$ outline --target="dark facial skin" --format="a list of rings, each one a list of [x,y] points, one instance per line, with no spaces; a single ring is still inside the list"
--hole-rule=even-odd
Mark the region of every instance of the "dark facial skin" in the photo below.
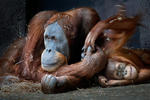
[[[42,54],[41,59],[42,69],[49,72],[54,71],[59,67],[62,65],[67,63],[67,60],[69,56],[69,52],[68,41],[63,30],[57,22],[56,21],[55,23],[48,25],[45,30],[44,35],[44,41],[45,49]]]

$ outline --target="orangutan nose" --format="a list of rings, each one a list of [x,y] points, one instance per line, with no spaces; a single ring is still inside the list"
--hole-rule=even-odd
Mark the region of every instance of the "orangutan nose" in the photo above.
[[[50,53],[51,51],[51,49],[46,49],[46,51]]]

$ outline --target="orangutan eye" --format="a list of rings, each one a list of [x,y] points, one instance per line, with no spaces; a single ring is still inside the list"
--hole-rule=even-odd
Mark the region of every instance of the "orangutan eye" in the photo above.
[[[46,40],[48,37],[48,35],[45,35]]]
[[[57,40],[56,39],[56,37],[55,36],[51,36],[45,35],[45,39]]]
[[[52,41],[53,40],[56,40],[56,37],[55,36],[51,36]]]
[[[124,75],[127,75],[127,70],[125,70]]]
[[[116,75],[119,76],[119,73],[117,71]]]
[[[119,65],[118,68],[118,70],[121,70],[121,65]]]
[[[47,35],[45,35],[45,39],[49,39],[51,38]]]

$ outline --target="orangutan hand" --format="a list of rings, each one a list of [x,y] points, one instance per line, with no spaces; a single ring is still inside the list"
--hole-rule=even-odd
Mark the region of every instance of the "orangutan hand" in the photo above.
[[[106,77],[102,76],[99,76],[98,79],[99,84],[103,87],[107,87],[108,85],[108,79],[107,81]]]
[[[58,89],[63,88],[64,84],[65,84],[66,80],[65,76],[59,77],[54,77],[56,76],[46,74],[42,79],[41,82],[42,91],[47,94],[49,93],[53,93],[57,92]]]

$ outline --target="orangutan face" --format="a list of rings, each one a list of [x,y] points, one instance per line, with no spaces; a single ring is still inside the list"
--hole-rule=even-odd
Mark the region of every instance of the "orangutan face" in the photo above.
[[[68,41],[63,30],[57,22],[54,23],[49,25],[48,25],[45,30],[44,35],[44,41],[45,49],[42,54],[41,59],[42,68],[45,70],[50,72],[51,71],[55,71],[55,69],[64,64],[65,64],[69,56],[69,50]]]
[[[106,74],[108,78],[119,79],[117,80],[128,79],[126,80],[135,79],[136,78],[138,74],[136,69],[133,65],[125,63],[126,62],[121,62],[110,59],[109,58],[108,64],[106,70]]]

